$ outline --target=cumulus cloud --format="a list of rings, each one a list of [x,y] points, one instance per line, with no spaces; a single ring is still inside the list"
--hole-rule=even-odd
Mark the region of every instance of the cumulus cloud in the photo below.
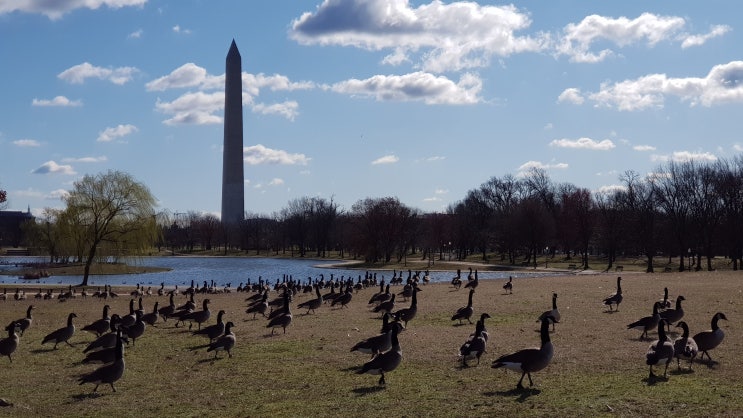
[[[430,162],[442,161],[446,159],[446,157],[442,156],[433,156],[426,158],[425,161]]]
[[[61,107],[72,107],[81,106],[82,102],[80,100],[70,101],[67,97],[63,96],[57,96],[52,99],[40,99],[34,98],[32,101],[32,106],[44,106],[48,107],[52,106]]]
[[[617,192],[626,191],[627,187],[623,185],[618,185],[615,184],[611,185],[606,185],[599,187],[596,191],[597,193],[602,194],[612,194]]]
[[[259,103],[252,106],[252,111],[256,113],[267,115],[280,115],[293,122],[298,114],[298,110],[299,104],[295,101],[284,101],[286,102],[268,105]]]
[[[129,135],[138,131],[138,129],[135,125],[127,124],[125,125],[118,125],[115,127],[108,127],[99,133],[97,140],[99,142],[110,142],[116,139]]]
[[[418,61],[418,66],[424,70],[434,72],[456,71],[471,68],[488,66],[493,56],[506,56],[527,51],[540,51],[545,47],[547,36],[540,34],[533,37],[517,35],[531,25],[530,17],[512,5],[498,6],[482,5],[472,2],[455,2],[448,4],[436,1],[413,8],[407,0],[388,0],[382,1],[360,0],[326,0],[313,12],[306,12],[292,22],[291,38],[304,45],[334,45],[351,46],[375,51],[390,49],[390,54],[383,59],[383,63],[395,65],[410,60]]]
[[[31,171],[31,173],[36,174],[54,174],[75,175],[76,173],[71,165],[58,165],[55,161],[51,160],[46,162],[39,167]]]
[[[310,159],[303,154],[293,153],[289,153],[283,150],[277,150],[268,148],[261,144],[244,148],[244,160],[246,164],[251,165],[270,164],[293,165],[306,165]]]
[[[279,178],[274,178],[267,184],[270,186],[279,186],[284,184],[285,183],[283,179]]]
[[[87,78],[95,78],[108,81],[118,85],[122,85],[132,80],[134,74],[140,70],[134,67],[130,67],[106,68],[94,66],[87,61],[69,68],[58,74],[58,78],[72,84],[83,84]]]
[[[550,164],[544,163],[537,161],[532,160],[525,163],[518,167],[518,171],[520,175],[525,173],[534,168],[547,170],[550,169],[568,169],[568,163],[558,163]]]
[[[557,103],[561,103],[565,102],[579,105],[583,104],[585,100],[580,91],[580,89],[576,88],[568,88],[563,91],[558,97]]]
[[[602,61],[616,53],[613,49],[607,48],[597,51],[591,49],[597,44],[606,44],[613,45],[619,48],[637,44],[653,47],[660,42],[681,42],[682,48],[701,45],[713,38],[721,36],[729,31],[730,27],[723,25],[713,26],[708,34],[690,34],[683,32],[687,24],[686,19],[676,16],[662,16],[650,13],[644,13],[633,19],[623,17],[615,18],[597,15],[586,16],[580,23],[570,23],[564,27],[554,46],[556,55],[568,56],[571,61],[583,63],[594,63]]]
[[[132,39],[138,39],[142,37],[143,33],[143,29],[139,29],[127,35],[127,38]]]
[[[423,72],[416,72],[399,76],[395,75],[378,75],[362,80],[352,79],[334,84],[331,88],[334,92],[351,95],[367,97],[372,97],[379,101],[421,101],[427,104],[447,104],[451,105],[472,104],[481,102],[479,95],[482,89],[482,82],[479,77],[473,74],[466,74],[461,77],[459,82],[455,83],[446,77]]]
[[[671,161],[676,162],[686,162],[690,161],[707,162],[714,162],[718,159],[713,153],[697,151],[699,152],[685,151],[676,151],[668,155],[651,155],[651,161],[658,162],[667,162]]]
[[[222,123],[222,117],[213,114],[224,108],[224,92],[215,92],[207,93],[199,91],[184,94],[170,102],[161,102],[159,99],[156,104],[157,110],[166,114],[173,115],[173,117],[164,121],[164,123],[169,125],[190,124],[215,124]]]
[[[15,140],[12,142],[15,146],[22,147],[40,147],[41,143],[36,140],[32,139],[18,139],[20,140]]]
[[[63,162],[68,163],[96,163],[108,161],[106,156],[100,156],[98,157],[89,157],[69,158],[65,158],[61,161]]]
[[[575,140],[567,139],[557,139],[550,142],[550,146],[561,148],[582,149],[606,151],[615,148],[614,144],[611,140],[607,139],[600,141],[596,141],[590,138],[583,137]]]
[[[372,165],[393,164],[396,163],[400,160],[397,156],[393,155],[387,155],[382,157],[381,157],[371,162]]]
[[[191,34],[191,30],[189,29],[183,28],[179,25],[176,25],[172,27],[172,31],[175,33],[189,35],[187,34]]]
[[[637,79],[618,82],[613,84],[607,83],[602,83],[598,92],[589,94],[589,99],[594,101],[596,106],[602,107],[615,108],[621,111],[633,111],[663,107],[667,96],[677,97],[683,102],[689,102],[691,106],[700,105],[707,107],[729,103],[743,103],[743,61],[733,61],[728,63],[714,66],[705,77],[695,77],[677,78],[669,77],[665,74],[654,74],[643,76]]]
[[[633,146],[633,150],[642,152],[649,151],[655,151],[656,149],[656,147],[649,145],[635,145],[637,146]]]
[[[113,9],[136,6],[140,7],[147,3],[147,0],[86,0],[82,1],[76,0],[50,1],[28,0],[16,0],[12,1],[4,1],[0,2],[0,15],[16,12],[36,13],[44,15],[53,20],[59,19],[65,14],[79,8],[85,8],[95,10],[103,6]]]
[[[707,34],[695,35],[690,35],[683,37],[682,48],[686,48],[703,45],[705,43],[709,40],[717,37],[722,36],[732,30],[732,28],[726,25],[714,25],[711,29]]]

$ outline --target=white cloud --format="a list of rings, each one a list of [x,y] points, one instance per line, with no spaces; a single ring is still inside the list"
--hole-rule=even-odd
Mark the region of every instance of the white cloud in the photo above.
[[[442,200],[440,197],[434,196],[435,197],[431,197],[423,198],[422,201],[427,203],[434,202],[438,202]]]
[[[656,149],[656,147],[655,146],[647,145],[635,145],[637,146],[633,146],[633,150],[642,152],[649,151],[655,151]]]
[[[122,85],[132,80],[134,74],[140,71],[134,67],[120,67],[112,69],[94,66],[87,62],[71,67],[58,74],[58,78],[63,80],[72,84],[83,84],[87,78],[97,78],[102,80],[106,80],[118,85]]]
[[[615,108],[621,111],[633,111],[651,108],[663,108],[666,96],[674,96],[685,102],[689,102],[691,106],[700,104],[706,107],[728,103],[743,103],[743,61],[733,61],[729,63],[714,66],[704,78],[693,77],[681,78],[670,78],[663,74],[652,74],[633,80],[627,80],[613,84],[602,83],[599,92],[590,94],[589,98],[595,102],[597,106]]]
[[[711,29],[707,34],[697,35],[690,35],[683,37],[682,48],[686,48],[703,45],[705,43],[709,40],[723,35],[732,30],[732,28],[726,25],[714,25]]]
[[[299,113],[298,110],[298,103],[295,101],[284,101],[286,102],[267,105],[259,103],[252,106],[252,111],[256,113],[267,115],[279,115],[283,116],[287,119],[293,121]]]
[[[222,117],[214,115],[214,113],[224,108],[224,92],[218,92],[206,93],[200,92],[187,93],[170,102],[162,102],[158,100],[156,104],[156,109],[166,114],[173,115],[173,117],[163,122],[168,125],[191,124],[217,124],[222,123]]]
[[[543,128],[543,130],[547,130],[546,131],[554,129],[554,124],[550,122],[548,124],[547,122]]]
[[[473,74],[464,74],[457,84],[445,77],[423,72],[416,72],[399,76],[393,75],[377,75],[364,80],[352,79],[334,84],[331,88],[334,92],[345,94],[372,97],[379,101],[421,101],[427,104],[447,104],[451,105],[474,104],[482,101],[479,95],[482,89],[482,82],[479,77]]]
[[[676,151],[669,155],[651,155],[651,161],[658,162],[666,162],[670,161],[677,162],[686,162],[690,161],[707,162],[715,162],[718,158],[714,154],[707,152]]]
[[[733,148],[734,151],[739,152],[743,152],[743,145],[739,144],[734,144],[732,148]]]
[[[446,159],[446,157],[442,156],[433,156],[426,158],[425,161],[430,162],[442,161]]]
[[[58,165],[55,161],[51,160],[46,162],[39,167],[31,171],[31,173],[36,174],[54,174],[75,175],[76,173],[71,165]]]
[[[568,88],[563,91],[558,97],[557,103],[565,102],[574,104],[579,105],[583,104],[585,100],[580,91],[580,89],[576,88]]]
[[[62,189],[56,189],[44,196],[44,199],[49,200],[59,200],[63,199],[68,196],[70,194],[68,190]]]
[[[548,170],[549,169],[566,169],[569,167],[567,163],[561,163],[547,164],[537,161],[532,160],[525,163],[518,167],[519,176],[522,175],[530,170],[530,169],[535,168]]]
[[[596,191],[597,193],[604,194],[612,194],[616,192],[625,191],[627,190],[627,187],[623,185],[606,185],[599,187]]]
[[[183,28],[179,25],[176,25],[172,27],[172,31],[175,33],[189,35],[187,34],[191,34],[191,30],[189,29]]]
[[[30,189],[22,190],[17,190],[12,192],[12,196],[31,198],[40,198],[44,196],[41,192],[28,188]]]
[[[371,1],[367,0],[326,0],[313,12],[308,12],[293,21],[290,36],[301,44],[310,45],[333,45],[352,46],[369,50],[392,50],[390,54],[383,59],[384,63],[394,65],[413,60],[419,61],[418,67],[426,71],[441,72],[487,66],[493,56],[504,56],[527,51],[540,51],[546,46],[546,35],[539,34],[534,38],[526,36],[517,36],[517,32],[527,29],[532,24],[528,14],[520,11],[514,5],[498,6],[482,6],[472,2],[455,2],[448,4],[437,1],[411,8],[408,0]]]
[[[279,178],[274,178],[267,184],[270,186],[279,186],[284,184],[285,183],[283,179]]]
[[[104,162],[108,160],[106,156],[101,156],[97,157],[91,157],[69,158],[65,158],[61,161],[63,162],[68,163],[95,163]]]
[[[400,160],[397,156],[393,155],[388,155],[381,157],[371,162],[372,165],[388,164],[392,164],[396,163]]]
[[[99,132],[99,135],[97,139],[98,142],[109,142],[115,139],[123,137],[129,135],[138,131],[138,129],[135,125],[127,124],[125,125],[119,125],[115,127],[108,127],[103,131]]]
[[[136,6],[142,7],[149,0],[74,0],[52,1],[28,0],[12,0],[0,2],[0,15],[15,12],[37,13],[42,14],[53,20],[59,19],[65,14],[79,8],[85,8],[95,10],[103,6],[113,9]]]
[[[244,148],[244,162],[249,165],[270,164],[293,165],[305,165],[311,160],[303,154],[292,154],[282,150],[276,150],[268,148],[261,144]]]
[[[151,81],[145,84],[147,91],[163,91],[169,89],[194,87],[199,86],[207,86],[212,85],[214,89],[220,84],[220,80],[216,80],[217,77],[208,75],[205,69],[193,63],[187,63],[174,70],[169,74]],[[221,84],[224,85],[224,77],[221,77]]]
[[[139,29],[135,31],[130,33],[128,36],[127,34],[127,38],[132,39],[138,39],[142,37],[143,33],[143,29]]]
[[[37,140],[31,139],[20,139],[19,140],[15,140],[11,143],[19,147],[39,147],[42,145]]]
[[[32,106],[47,106],[68,107],[72,107],[81,106],[82,102],[80,100],[70,101],[67,97],[63,96],[57,96],[50,100],[48,99],[40,99],[34,98],[32,101]]]
[[[607,139],[598,142],[590,138],[583,137],[576,140],[564,139],[557,139],[550,142],[550,146],[561,148],[582,149],[606,151],[615,148],[614,144],[611,140]]]
[[[449,192],[449,190],[445,189],[437,189],[433,192],[437,195],[448,194]]]

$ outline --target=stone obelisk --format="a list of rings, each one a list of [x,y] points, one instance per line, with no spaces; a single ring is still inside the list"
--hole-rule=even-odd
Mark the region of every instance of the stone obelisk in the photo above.
[[[243,220],[244,214],[243,126],[241,67],[241,57],[235,42],[234,38],[226,58],[224,122],[223,159],[222,195],[221,219],[224,224],[234,224]]]

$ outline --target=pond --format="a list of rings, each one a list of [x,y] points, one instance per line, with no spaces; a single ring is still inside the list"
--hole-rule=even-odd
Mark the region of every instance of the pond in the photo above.
[[[177,257],[146,257],[129,260],[130,265],[154,266],[172,269],[170,271],[140,274],[90,276],[89,286],[102,286],[106,284],[117,286],[132,286],[139,285],[156,287],[163,283],[167,286],[190,286],[192,280],[198,285],[213,281],[219,288],[230,284],[234,289],[241,283],[255,283],[261,278],[272,283],[285,277],[290,277],[304,282],[309,277],[318,278],[323,274],[327,281],[332,274],[335,279],[353,277],[355,281],[367,272],[376,273],[379,281],[382,277],[388,282],[393,276],[393,270],[361,270],[341,267],[331,268],[334,260],[283,259],[271,258],[214,257]],[[33,280],[24,280],[12,275],[0,275],[0,284],[20,284],[34,286],[49,284],[76,285],[82,281],[82,276],[55,276]],[[480,279],[498,279],[554,275],[556,273],[534,272],[485,271],[477,273]],[[16,264],[48,261],[46,257],[0,257],[0,274],[16,268]],[[430,271],[431,282],[449,282],[456,273],[451,271],[435,271]],[[462,268],[462,279],[466,280],[467,268]],[[409,273],[397,271],[398,275],[402,274],[405,279]]]

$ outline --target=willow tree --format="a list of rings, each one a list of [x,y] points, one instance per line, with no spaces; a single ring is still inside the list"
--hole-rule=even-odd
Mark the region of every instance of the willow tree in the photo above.
[[[158,232],[154,210],[155,200],[147,187],[125,172],[109,171],[93,176],[87,175],[80,180],[74,183],[73,190],[64,199],[67,205],[66,209],[68,221],[74,222],[73,228],[83,237],[84,247],[84,274],[81,286],[87,286],[91,266],[100,252],[108,251],[110,255],[132,255],[141,254],[152,247]]]

